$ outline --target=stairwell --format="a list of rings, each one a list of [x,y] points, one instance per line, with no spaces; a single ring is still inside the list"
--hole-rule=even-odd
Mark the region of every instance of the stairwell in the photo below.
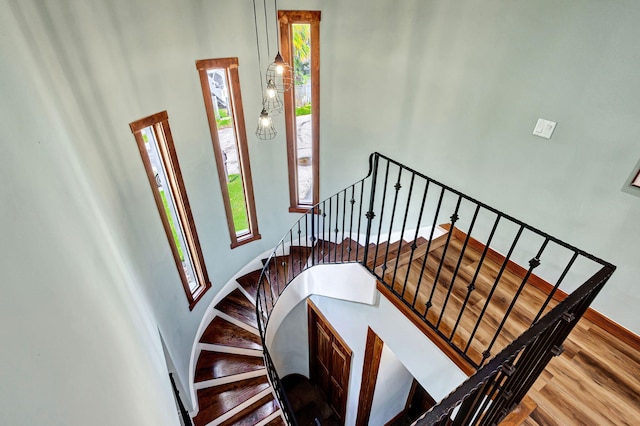
[[[269,258],[225,287],[220,293],[224,295],[209,312],[195,351],[193,382],[197,404],[196,425],[272,425],[294,423],[282,384],[266,346],[266,326],[273,317],[276,303],[293,278],[310,267],[322,264],[360,263],[377,282],[377,290],[427,336],[470,377],[419,419],[416,424],[446,424],[451,419],[460,424],[497,424],[516,408],[552,357],[562,354],[562,343],[614,271],[614,266],[439,183],[380,154],[371,155],[369,175],[326,200],[300,218],[278,244]],[[578,288],[571,294],[564,293],[559,286],[568,276]],[[477,221],[486,232],[479,241],[471,236]],[[543,274],[549,281],[532,272],[542,264],[548,265]],[[422,197],[411,198],[416,184],[421,187]],[[588,268],[573,268],[576,260],[589,263]],[[390,180],[390,168],[398,171],[395,183]],[[492,240],[497,241],[505,254],[495,250]],[[394,225],[397,209],[404,219]],[[375,297],[375,285],[369,285],[370,297]],[[420,227],[423,219],[433,225]],[[412,231],[405,226],[412,223],[417,225]],[[450,222],[437,226],[446,217]]]
[[[219,425],[223,426],[238,425],[268,425],[273,426],[285,424],[280,415],[280,408],[277,403],[267,376],[263,358],[262,347],[256,323],[255,299],[261,270],[259,269],[237,278],[234,289],[213,307],[214,316],[199,340],[200,353],[197,359],[194,378],[199,410],[193,421],[196,426],[207,425]]]
[[[285,424],[268,380],[262,355],[262,346],[257,328],[255,303],[261,269],[256,269],[237,278],[224,298],[213,307],[214,315],[199,340],[200,352],[196,364],[194,382],[197,393],[199,412],[193,419],[195,425],[274,425]],[[317,241],[314,250],[305,246],[290,246],[288,254],[275,257],[266,269],[267,293],[272,293],[275,301],[284,290],[288,282],[306,268],[308,263],[321,264],[360,262],[364,259],[364,246],[350,238],[345,238],[340,244],[324,240]],[[405,240],[387,241],[369,245],[369,259],[366,266],[371,270],[386,270],[385,265],[392,266],[421,262],[427,251],[428,240],[420,236],[416,241],[416,250],[420,253],[408,262],[405,256],[412,251],[412,244]],[[442,246],[442,235],[440,235],[429,248],[433,251]],[[440,234],[447,235],[440,228]]]

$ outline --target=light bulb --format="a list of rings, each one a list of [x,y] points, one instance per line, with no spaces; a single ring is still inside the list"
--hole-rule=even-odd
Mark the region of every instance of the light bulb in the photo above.
[[[277,64],[276,67],[276,73],[280,75],[282,75],[283,74],[284,68],[281,64]]]
[[[269,98],[274,98],[276,95],[276,89],[271,87],[268,87],[266,92]]]
[[[271,123],[271,119],[267,116],[268,117],[261,117],[261,125],[264,127],[269,127]]]

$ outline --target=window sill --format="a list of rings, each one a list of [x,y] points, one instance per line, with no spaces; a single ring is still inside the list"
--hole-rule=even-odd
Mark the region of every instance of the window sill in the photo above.
[[[204,286],[196,290],[196,292],[191,295],[192,300],[190,301],[189,306],[189,310],[192,311],[197,303],[201,300],[204,295],[212,286],[210,282],[206,282]]]
[[[230,245],[230,248],[233,249],[245,244],[247,244],[253,241],[260,240],[262,236],[258,233],[259,234],[252,235],[248,235],[244,236],[237,240],[232,242]]]

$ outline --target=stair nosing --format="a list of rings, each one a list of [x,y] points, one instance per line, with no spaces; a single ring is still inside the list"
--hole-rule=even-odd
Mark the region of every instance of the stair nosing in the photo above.
[[[281,408],[278,408],[275,412],[268,416],[263,419],[254,426],[262,426],[266,425],[277,418],[277,417],[281,417],[282,418],[282,412]],[[284,424],[284,419],[282,419],[282,420]],[[276,401],[277,403],[277,398]]]
[[[246,408],[247,408],[253,404],[269,394],[273,395],[272,388],[270,385],[266,388],[255,395],[222,414],[217,418],[206,425],[209,426],[216,426],[232,417]]]
[[[200,350],[204,350],[212,352],[226,353],[231,354],[244,355],[260,357],[263,357],[263,351],[256,349],[249,349],[215,344],[199,342],[198,343]]]
[[[214,379],[206,380],[194,383],[195,390],[200,390],[218,386],[227,384],[242,380],[254,378],[262,376],[267,374],[266,367],[263,366],[262,368],[252,371],[235,374]]]
[[[217,313],[214,317],[218,316],[227,321],[247,331],[259,336],[259,332],[257,328],[238,319],[233,317],[228,314],[218,310],[217,308],[212,309]]]

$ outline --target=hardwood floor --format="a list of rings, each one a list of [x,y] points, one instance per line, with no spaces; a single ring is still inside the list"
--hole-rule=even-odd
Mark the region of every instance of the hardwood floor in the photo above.
[[[386,283],[393,283],[393,291],[408,303],[428,322],[446,336],[452,339],[457,347],[467,352],[467,356],[478,366],[483,362],[483,351],[490,350],[490,359],[530,326],[547,298],[545,293],[528,280],[522,288],[513,310],[509,311],[509,307],[524,278],[509,268],[502,268],[502,264],[486,256],[481,263],[482,251],[468,245],[463,253],[463,240],[453,236],[447,246],[440,246],[418,257],[414,257],[411,262],[395,268],[395,261],[387,259],[387,268],[376,266],[376,272],[383,277]],[[552,300],[546,309],[545,313],[558,302]],[[501,326],[501,330],[496,341],[492,343],[493,337]],[[419,244],[418,248],[426,246],[426,241]],[[409,243],[404,242],[403,247],[410,247]],[[480,326],[476,328],[479,318]]]
[[[526,396],[537,405],[522,424],[527,426],[614,425],[640,425],[640,338],[621,339],[587,318],[582,318],[564,344],[565,352],[552,360]],[[468,354],[474,362],[479,362],[495,331],[503,319],[515,292],[522,282],[522,272],[509,267],[502,272],[494,293],[490,290],[502,266],[495,258],[485,258],[480,267],[473,292],[469,295],[468,287],[478,267],[482,250],[468,246],[462,254],[462,238],[452,237],[448,248],[440,247],[428,252],[424,271],[421,276],[424,255],[402,265],[401,261],[392,281],[395,260],[387,260],[388,267],[384,269],[379,266],[375,270],[389,282],[393,282],[393,293],[414,307],[418,314],[434,325],[439,323],[438,330],[453,339],[457,346],[463,348],[469,346]],[[492,357],[529,326],[547,298],[547,294],[540,285],[531,285],[528,281],[518,298],[518,302],[504,324],[502,332],[491,349]],[[547,312],[564,296],[559,293],[543,312]],[[481,326],[472,335],[476,320],[483,314]],[[466,308],[461,312],[464,300],[469,297]],[[428,311],[426,306],[429,299],[433,306]],[[452,330],[459,317],[461,323]],[[443,267],[438,267],[444,255]],[[408,276],[408,285],[402,285]]]
[[[552,360],[543,373],[534,384],[528,395],[538,406],[523,424],[527,426],[610,425],[640,425],[640,346],[633,347],[610,334],[588,319],[582,318],[564,344],[565,350],[562,355]]]

